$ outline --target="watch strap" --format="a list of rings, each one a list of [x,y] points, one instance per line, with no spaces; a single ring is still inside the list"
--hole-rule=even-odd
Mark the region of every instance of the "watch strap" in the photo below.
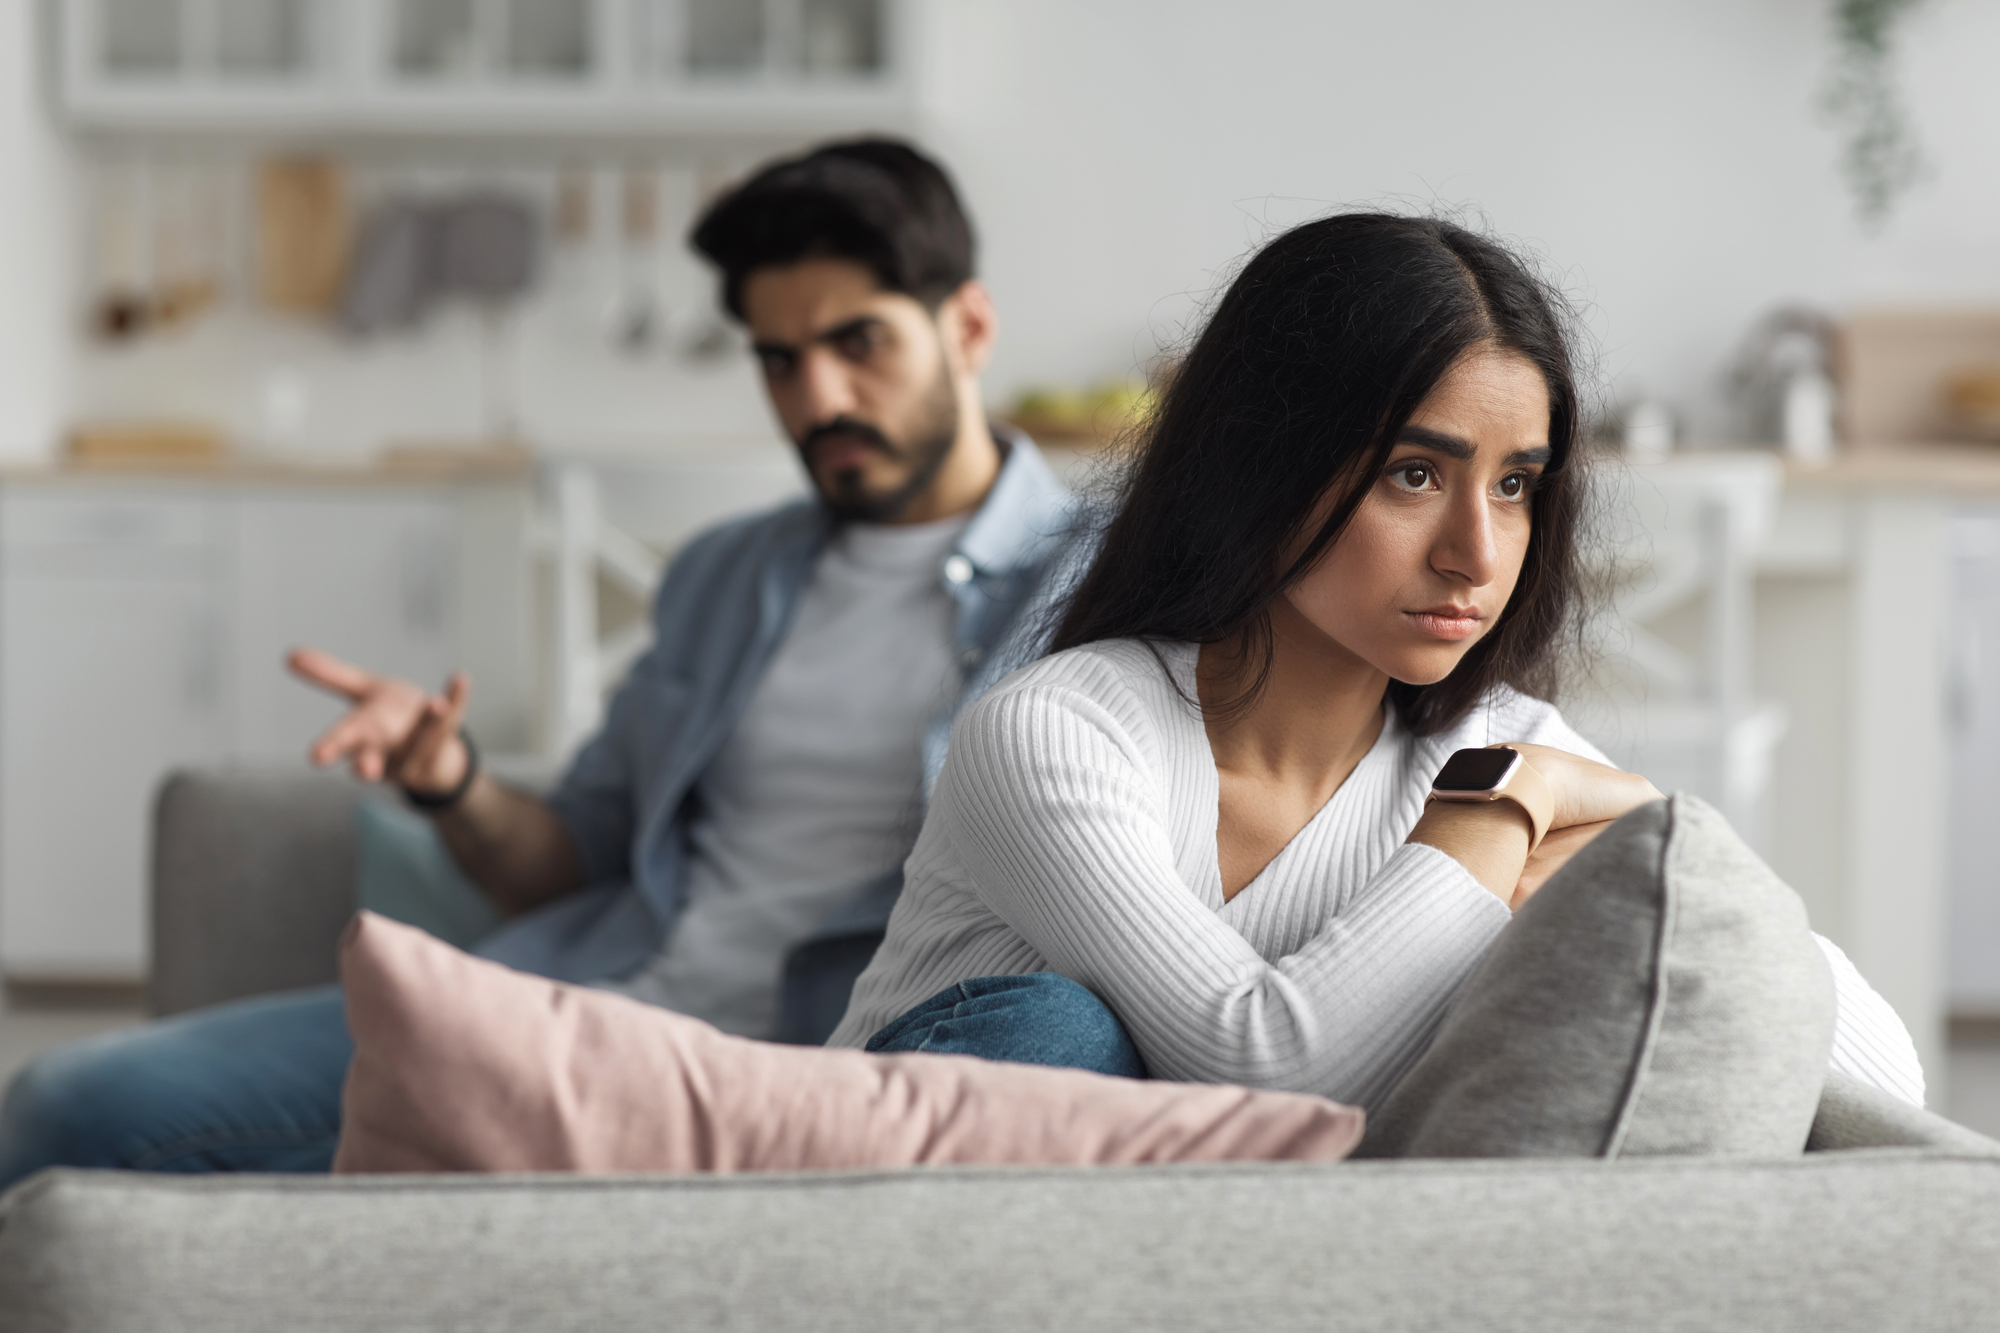
[[[1531,824],[1530,855],[1537,848],[1549,830],[1554,814],[1553,793],[1546,780],[1523,753],[1520,761],[1502,788],[1499,798],[1513,800],[1527,815]],[[1510,745],[1493,748],[1514,749]]]
[[[405,800],[415,808],[429,814],[441,813],[452,809],[461,802],[475,781],[481,769],[480,756],[469,734],[461,727],[458,737],[465,750],[466,762],[465,770],[459,782],[449,791],[436,793],[419,792],[404,785],[402,789]]]

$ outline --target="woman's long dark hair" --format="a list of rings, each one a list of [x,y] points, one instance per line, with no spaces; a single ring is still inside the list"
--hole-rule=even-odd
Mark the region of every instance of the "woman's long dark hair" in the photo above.
[[[1229,711],[1252,702],[1268,677],[1273,649],[1267,610],[1273,599],[1312,568],[1354,514],[1411,415],[1460,359],[1481,347],[1497,347],[1533,363],[1548,385],[1551,459],[1533,496],[1531,536],[1518,583],[1498,623],[1444,680],[1427,686],[1394,681],[1387,692],[1403,724],[1419,736],[1456,723],[1498,682],[1547,699],[1556,692],[1580,586],[1578,551],[1583,494],[1581,417],[1563,299],[1499,243],[1442,220],[1357,212],[1326,218],[1289,230],[1252,257],[1228,289],[1168,385],[1093,563],[1078,585],[1057,628],[1051,651],[1123,636],[1240,645],[1248,655],[1247,692],[1220,706]],[[1330,514],[1302,548],[1298,543],[1325,494],[1343,486]]]

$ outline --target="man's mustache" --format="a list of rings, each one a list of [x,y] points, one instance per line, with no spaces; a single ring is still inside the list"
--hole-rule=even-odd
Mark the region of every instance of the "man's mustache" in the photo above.
[[[857,441],[890,457],[899,457],[899,451],[878,428],[866,422],[846,417],[838,417],[810,428],[797,444],[801,451],[809,458],[816,446],[823,441],[836,438]]]

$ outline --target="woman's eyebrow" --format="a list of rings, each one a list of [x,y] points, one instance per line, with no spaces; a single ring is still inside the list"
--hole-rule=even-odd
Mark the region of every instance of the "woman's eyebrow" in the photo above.
[[[1477,449],[1471,442],[1456,436],[1419,426],[1407,425],[1398,433],[1396,443],[1424,447],[1461,461],[1467,461],[1474,457]],[[1507,466],[1530,465],[1545,465],[1552,460],[1553,452],[1549,446],[1539,446],[1512,452],[1506,459]]]
[[[1461,461],[1470,460],[1476,452],[1475,446],[1464,439],[1427,428],[1406,424],[1399,433],[1396,442],[1400,444],[1414,444],[1431,449]]]

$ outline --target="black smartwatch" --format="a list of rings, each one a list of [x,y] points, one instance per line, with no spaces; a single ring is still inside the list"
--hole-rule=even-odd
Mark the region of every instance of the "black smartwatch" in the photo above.
[[[441,813],[451,809],[461,802],[477,777],[481,767],[479,754],[469,734],[461,727],[458,736],[466,752],[466,768],[461,778],[453,788],[444,793],[425,793],[416,791],[405,785],[401,788],[405,799],[414,807],[427,813]]]

